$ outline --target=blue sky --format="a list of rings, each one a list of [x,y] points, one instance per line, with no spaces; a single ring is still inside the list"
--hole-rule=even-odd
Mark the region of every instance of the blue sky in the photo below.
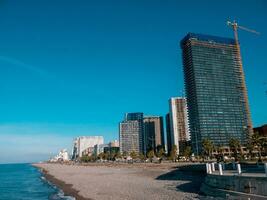
[[[261,32],[260,36],[242,31],[239,34],[253,123],[256,126],[267,123],[267,96],[265,92],[267,88],[267,61],[266,57],[267,47],[267,5],[266,1],[232,1],[228,0],[220,1],[134,1],[102,1],[34,0],[30,1],[0,0],[0,89],[1,93],[0,104],[0,162],[27,162],[45,159],[54,154],[59,150],[66,147],[70,150],[73,138],[80,135],[103,135],[106,142],[113,139],[118,139],[118,122],[122,120],[124,112],[142,111],[146,114],[165,115],[168,110],[168,99],[172,96],[178,96],[182,94],[183,86],[183,78],[181,56],[179,42],[187,32],[203,33],[228,37],[232,37],[232,31],[226,25],[226,19],[235,19],[241,24]]]

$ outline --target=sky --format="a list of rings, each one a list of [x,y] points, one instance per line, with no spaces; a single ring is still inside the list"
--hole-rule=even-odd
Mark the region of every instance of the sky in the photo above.
[[[267,122],[267,60],[266,56],[267,48],[267,2],[263,0],[210,1],[206,0],[200,1],[194,0],[188,1],[128,0],[100,1],[72,0],[26,0],[22,1],[8,0],[0,0],[0,159],[0,163],[25,162],[34,162],[48,158],[56,154],[60,149],[67,148],[70,152],[74,138],[81,135],[103,135],[106,142],[118,138],[118,124],[123,118],[124,112],[142,112],[146,115],[165,115],[168,111],[168,98],[175,96],[182,96],[184,88],[181,53],[179,42],[188,32],[202,33],[226,37],[233,37],[233,31],[225,25],[227,20],[237,20],[240,25],[257,30],[262,34],[258,35],[239,30],[239,36],[249,98],[250,107],[254,126],[259,126]]]

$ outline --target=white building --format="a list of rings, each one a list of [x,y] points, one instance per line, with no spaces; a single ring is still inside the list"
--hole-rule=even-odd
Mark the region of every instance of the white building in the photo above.
[[[177,149],[177,154],[181,153],[181,151],[183,151],[186,144],[186,142],[190,140],[189,127],[188,114],[187,109],[186,98],[182,97],[173,97],[169,100],[170,118],[170,132],[171,146],[176,145]]]
[[[82,156],[83,151],[91,147],[94,148],[95,144],[96,145],[104,144],[104,140],[103,136],[83,136],[76,138],[74,141],[73,154],[72,158],[75,159]]]
[[[50,158],[50,162],[66,161],[69,161],[69,157],[68,153],[66,149],[64,149],[60,151],[58,155],[51,159]]]

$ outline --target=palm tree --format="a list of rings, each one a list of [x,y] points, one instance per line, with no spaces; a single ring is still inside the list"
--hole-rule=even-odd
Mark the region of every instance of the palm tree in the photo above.
[[[218,153],[217,160],[220,161],[224,161],[224,150],[223,146],[219,144],[220,145],[216,146],[216,149]]]
[[[266,145],[267,142],[266,137],[262,137],[258,134],[260,133],[256,133],[254,134],[253,134],[251,138],[251,142],[254,148],[257,148],[259,156],[259,161],[263,160],[262,159],[262,150]]]
[[[161,147],[158,152],[157,155],[158,157],[162,159],[164,157],[165,153],[164,149]]]
[[[252,138],[251,137],[249,141],[246,145],[246,148],[248,152],[247,154],[249,157],[249,159],[252,159],[253,155],[254,146],[252,142]]]
[[[130,154],[131,158],[134,159],[138,158],[138,154],[134,151],[133,150]]]
[[[208,158],[209,160],[212,155],[212,151],[214,150],[214,145],[212,141],[210,139],[206,138],[204,140],[203,138],[202,145],[204,152],[203,151],[204,155],[206,155]]]
[[[170,158],[171,160],[176,162],[177,154],[177,146],[175,145],[174,144],[170,153]]]
[[[240,142],[239,140],[235,138],[231,138],[229,142],[229,145],[231,149],[232,151],[233,149],[235,161],[238,161],[238,149],[242,148],[241,147]]]
[[[184,151],[183,154],[185,157],[187,161],[190,157],[192,153],[192,151],[191,146],[186,146]]]
[[[152,159],[154,156],[155,155],[153,150],[150,150],[147,154],[148,159],[149,157],[150,162],[152,162]]]

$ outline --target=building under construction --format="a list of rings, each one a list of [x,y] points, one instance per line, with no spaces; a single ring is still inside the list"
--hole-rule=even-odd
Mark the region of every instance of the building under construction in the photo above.
[[[198,34],[189,33],[181,42],[181,46],[183,54],[183,62],[184,76],[189,116],[189,120],[191,137],[191,141],[194,153],[199,155],[201,151],[203,139],[208,138],[217,146],[229,146],[229,141],[232,137],[238,139],[242,145],[246,145],[249,136],[252,132],[252,126],[251,122],[246,89],[238,41],[234,39]]]

